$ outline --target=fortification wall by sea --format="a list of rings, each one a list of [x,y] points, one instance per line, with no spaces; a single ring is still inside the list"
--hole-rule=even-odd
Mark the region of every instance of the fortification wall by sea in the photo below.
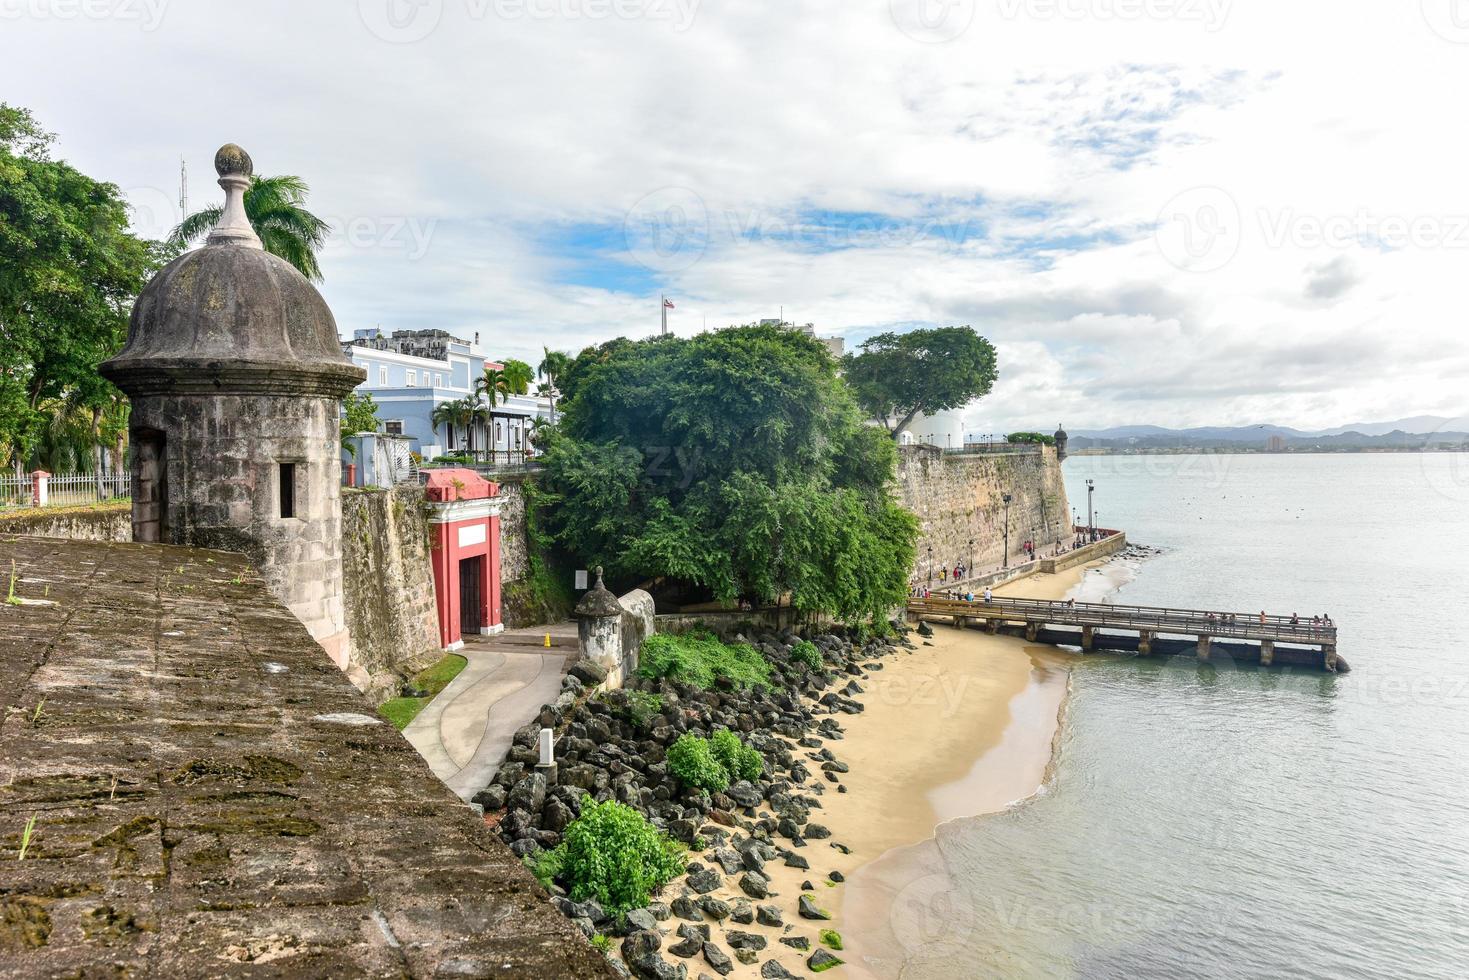
[[[927,584],[931,569],[937,582],[937,570],[961,562],[980,575],[1002,566],[1005,558],[1006,493],[1012,498],[1008,508],[1010,563],[1014,565],[1024,542],[1033,536],[1043,556],[1059,542],[1071,543],[1073,526],[1060,465],[1054,447],[1042,446],[1021,453],[949,453],[933,447],[901,447],[896,485],[901,503],[920,519],[921,528],[914,574],[916,583]]]

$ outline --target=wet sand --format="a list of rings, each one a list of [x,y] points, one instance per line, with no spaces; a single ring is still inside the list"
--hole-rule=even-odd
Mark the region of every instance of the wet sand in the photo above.
[[[865,712],[844,720],[846,738],[827,745],[851,771],[839,777],[846,793],[825,780],[820,809],[811,818],[833,832],[830,840],[810,840],[799,852],[811,865],[809,872],[770,863],[772,899],[785,913],[785,927],[722,925],[767,936],[769,945],[760,960],[775,959],[796,975],[810,975],[806,953],[779,944],[780,937],[806,937],[814,951],[822,929],[836,929],[843,941],[841,977],[895,977],[906,958],[934,950],[932,910],[944,901],[945,889],[933,836],[943,822],[993,812],[1034,795],[1045,781],[1068,685],[1068,654],[1017,639],[935,624],[929,641],[910,633],[918,648],[887,657],[863,684]],[[1058,599],[1079,588],[1088,569],[1079,568],[1053,575],[1036,575],[996,590],[1001,595]],[[812,883],[811,900],[833,916],[829,923],[798,919],[795,910],[803,881]],[[759,977],[758,968],[736,964],[732,977]],[[848,880],[830,884],[832,870]],[[920,921],[907,921],[917,909]]]

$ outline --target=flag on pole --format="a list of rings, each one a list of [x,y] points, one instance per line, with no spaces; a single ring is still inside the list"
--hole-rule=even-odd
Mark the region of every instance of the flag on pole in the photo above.
[[[663,303],[664,301],[664,308],[671,309],[675,308],[673,302],[665,297]]]

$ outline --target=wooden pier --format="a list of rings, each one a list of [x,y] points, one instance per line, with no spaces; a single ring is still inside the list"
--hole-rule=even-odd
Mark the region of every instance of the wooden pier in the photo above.
[[[948,619],[959,629],[975,624],[992,633],[1001,632],[1024,636],[1028,641],[1078,647],[1084,651],[1134,652],[1144,656],[1174,656],[1191,653],[1202,661],[1217,658],[1271,665],[1308,666],[1332,672],[1345,672],[1350,669],[1337,652],[1337,628],[1283,616],[1153,607],[995,597],[986,601],[935,596],[907,601],[909,620]]]

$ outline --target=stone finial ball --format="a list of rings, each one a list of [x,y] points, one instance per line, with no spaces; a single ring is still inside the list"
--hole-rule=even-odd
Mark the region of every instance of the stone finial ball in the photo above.
[[[247,152],[236,144],[230,143],[224,145],[217,151],[214,162],[217,173],[221,177],[232,175],[238,175],[249,177],[253,174],[253,162]]]

